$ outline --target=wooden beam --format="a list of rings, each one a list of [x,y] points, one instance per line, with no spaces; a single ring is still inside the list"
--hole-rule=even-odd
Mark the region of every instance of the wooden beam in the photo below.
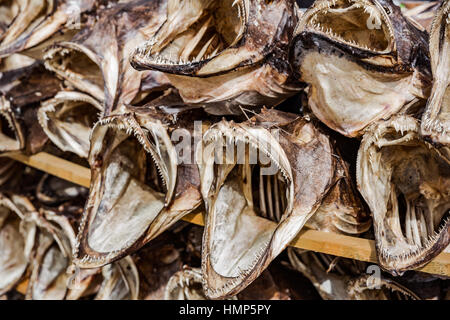
[[[335,234],[312,230],[302,230],[296,238],[292,241],[291,246],[299,248],[352,259],[373,263],[377,264],[377,260],[374,241],[365,239]],[[54,156],[47,153],[40,153],[32,156],[25,156],[21,154],[8,154],[7,156],[40,170],[44,171],[61,178],[89,188],[90,173],[89,169]],[[450,276],[450,253],[443,252],[419,271],[445,276]],[[204,225],[204,221],[202,213],[199,212],[186,215],[183,220],[202,226]]]
[[[41,152],[32,156],[27,156],[20,153],[14,153],[6,154],[6,156],[42,171],[43,171],[60,178],[74,183],[89,188],[90,186],[90,170],[85,167],[52,155],[48,153]]]

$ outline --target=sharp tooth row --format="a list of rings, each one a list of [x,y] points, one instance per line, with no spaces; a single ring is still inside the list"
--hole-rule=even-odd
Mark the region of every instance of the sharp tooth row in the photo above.
[[[318,7],[316,15],[313,16],[308,23],[311,27],[340,41],[348,44],[360,49],[363,49],[369,51],[376,51],[376,48],[370,48],[364,44],[360,45],[353,40],[347,40],[338,35],[328,28],[324,28],[318,21],[317,23],[318,14],[324,14],[328,13],[330,9],[336,5],[337,1],[330,1]],[[360,4],[362,3],[353,3],[351,7],[358,8],[363,8],[366,13],[370,15],[370,19],[375,18],[377,24],[381,25],[383,20],[379,11],[375,8],[371,6]],[[389,24],[386,24],[389,30],[390,37],[394,36],[393,30]]]

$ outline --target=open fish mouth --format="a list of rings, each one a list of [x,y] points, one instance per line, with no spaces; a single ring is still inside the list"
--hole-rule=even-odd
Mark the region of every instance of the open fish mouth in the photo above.
[[[194,73],[207,75],[208,74],[227,71],[249,57],[240,56],[238,50],[233,47],[242,39],[246,25],[248,1],[234,0],[215,1],[211,0],[189,1],[169,0],[167,6],[167,19],[154,36],[147,42],[136,50],[131,63],[138,68],[143,67],[168,72],[188,75]],[[230,65],[229,60],[226,67],[220,65],[230,59],[234,60]],[[213,67],[218,69],[211,73]]]
[[[130,256],[128,256],[118,261],[102,268],[103,281],[99,290],[95,297],[96,300],[137,300],[139,297],[139,276],[137,268],[133,260]]]
[[[0,96],[0,152],[21,151],[25,146],[25,135],[23,129],[21,125],[17,119],[11,107],[11,104],[5,96]]]
[[[428,137],[435,143],[450,146],[450,51],[450,1],[444,1],[437,13],[433,22],[430,37],[430,46],[431,62],[434,81],[431,95],[428,101],[427,107],[422,119],[421,131],[424,136]]]
[[[204,241],[204,249],[203,258],[206,254],[207,273],[217,273],[225,285],[233,278],[232,286],[228,290],[234,291],[239,288],[244,280],[255,272],[255,267],[260,264],[265,264],[265,260],[272,256],[276,256],[279,252],[271,252],[271,241],[277,229],[277,223],[283,215],[288,215],[293,206],[293,186],[291,170],[286,157],[282,151],[280,161],[272,161],[277,167],[276,173],[271,175],[264,175],[264,165],[259,162],[253,165],[250,164],[250,149],[259,150],[257,140],[239,128],[233,129],[221,123],[217,132],[211,131],[204,136],[206,151],[211,145],[216,146],[216,139],[221,139],[237,153],[238,144],[245,153],[243,164],[237,164],[237,159],[232,159],[231,164],[213,165],[205,170],[214,172],[214,180],[210,181],[209,188],[218,188],[207,207],[207,218]],[[212,298],[224,293],[210,290],[218,285],[213,282],[207,285],[206,294]],[[261,134],[271,141],[271,146],[276,146],[274,139],[265,130],[259,130]],[[269,158],[274,158],[273,153],[266,153]],[[209,187],[202,184],[202,189]]]
[[[203,292],[202,281],[202,276],[201,269],[194,268],[190,268],[185,266],[183,270],[179,271],[172,276],[169,280],[166,286],[164,294],[164,300],[207,300]]]
[[[422,300],[416,293],[399,283],[391,279],[385,277],[381,277],[375,281],[371,281],[371,275],[363,275],[349,281],[348,286],[348,291],[351,296],[358,300],[388,300],[392,301],[415,300]]]
[[[337,0],[335,1],[317,1],[302,17],[296,31],[296,37],[291,55],[292,63],[299,72],[299,78],[309,85],[308,92],[309,106],[314,114],[330,128],[348,137],[361,136],[368,125],[380,119],[387,119],[393,114],[407,111],[411,104],[428,98],[431,80],[427,35],[412,25],[401,13],[399,8],[391,3],[381,0],[365,1]]]
[[[105,83],[101,67],[101,63],[95,53],[84,46],[73,42],[61,42],[48,49],[44,57],[46,67],[68,81],[76,88],[91,95],[99,101],[104,101],[105,97],[104,89]]]
[[[289,47],[297,22],[293,1],[232,0],[218,1],[207,0],[189,1],[169,0],[167,6],[166,20],[152,38],[138,47],[131,56],[130,64],[137,70],[155,70],[164,72],[171,83],[178,91],[185,104],[204,108],[211,115],[243,115],[240,106],[248,106],[259,111],[262,106],[275,106],[305,87],[294,79],[292,69],[288,63]]]
[[[68,296],[76,297],[82,294],[82,291],[77,293],[71,291],[68,287],[69,274],[67,272],[71,259],[71,250],[75,239],[75,235],[72,226],[67,218],[51,211],[42,210],[40,213],[34,212],[29,213],[26,220],[30,225],[34,224],[39,227],[36,239],[37,245],[29,266],[31,270],[27,290],[26,299],[39,300],[61,300]]]
[[[54,98],[42,103],[38,111],[38,120],[42,128],[53,143],[59,148],[64,151],[69,151],[87,159],[90,145],[89,137],[90,131],[97,119],[99,114],[103,109],[101,104],[96,100],[90,96],[79,92],[61,91]]]
[[[141,127],[132,114],[122,114],[102,118],[94,127],[91,134],[91,146],[89,160],[92,172],[91,189],[79,231],[77,247],[75,251],[75,263],[81,267],[86,268],[102,266],[122,257],[132,250],[138,248],[144,244],[147,237],[155,236],[152,232],[158,233],[158,226],[154,226],[150,231],[150,226],[157,221],[171,201],[174,193],[177,176],[177,160],[175,150],[167,132],[167,127],[155,118],[146,121],[145,127]]]
[[[450,203],[450,165],[448,161],[439,151],[419,136],[419,124],[415,119],[407,116],[396,116],[386,122],[382,122],[370,129],[363,139],[358,156],[357,174],[358,186],[373,214],[376,244],[378,257],[381,266],[394,275],[402,273],[407,270],[420,268],[444,250],[450,242],[450,221],[449,217]]]
[[[380,54],[392,52],[395,48],[394,35],[394,28],[388,16],[388,14],[377,1],[363,0],[322,0],[315,2],[312,9],[308,10],[304,17],[302,17],[302,22],[299,27],[325,36],[336,42],[359,49]]]
[[[206,296],[210,298],[222,298],[236,295],[258,277],[268,265],[289,243],[296,235],[315,211],[329,185],[333,175],[331,167],[333,161],[319,164],[326,173],[318,180],[316,185],[303,198],[304,186],[310,187],[308,180],[297,166],[297,160],[306,155],[303,159],[308,164],[309,147],[320,154],[328,147],[320,141],[322,137],[311,125],[299,120],[294,134],[281,137],[282,143],[277,139],[275,133],[260,123],[249,122],[238,124],[223,121],[213,126],[204,135],[202,147],[202,155],[197,155],[201,179],[201,188],[207,213],[204,232],[202,256],[203,284]],[[265,119],[273,125],[291,123],[295,128],[295,116],[272,110],[266,110],[258,121]]]

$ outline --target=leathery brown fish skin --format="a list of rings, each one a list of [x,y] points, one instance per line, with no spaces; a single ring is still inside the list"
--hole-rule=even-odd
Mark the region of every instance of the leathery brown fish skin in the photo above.
[[[298,72],[297,77],[308,84],[309,106],[316,117],[332,129],[348,137],[361,136],[367,126],[379,119],[385,119],[393,114],[405,111],[412,103],[428,98],[431,85],[431,75],[428,48],[427,33],[418,29],[402,15],[400,9],[389,0],[322,0],[315,2],[313,6],[306,11],[297,27],[291,55],[293,69]]]
[[[170,81],[179,91],[181,96],[186,104],[204,107],[209,113],[219,115],[235,114],[243,115],[239,105],[260,109],[262,105],[269,106],[277,105],[288,97],[293,95],[305,86],[293,79],[288,59],[289,44],[292,38],[297,19],[294,1],[231,0],[219,1],[206,0],[190,1],[170,0],[164,14],[165,22],[152,38],[138,47],[131,59],[132,66],[139,70],[158,70],[166,73]]]
[[[171,132],[177,129],[194,137],[194,119],[205,119],[202,110],[189,111],[176,115],[169,115],[158,109],[142,108],[130,108],[123,112],[102,118],[95,126],[91,135],[91,148],[88,160],[91,166],[91,188],[78,234],[75,254],[75,262],[79,267],[86,268],[102,266],[133,252],[157,236],[185,215],[199,206],[202,202],[198,169],[193,160],[184,162],[179,161],[175,144],[171,139]],[[183,151],[193,155],[194,151],[192,138],[187,144],[187,149]],[[205,129],[200,128],[199,135]],[[202,116],[195,115],[200,111]],[[208,125],[203,120],[203,126]]]
[[[371,210],[373,217],[377,253],[380,266],[387,271],[395,275],[404,273],[406,271],[422,267],[444,250],[450,244],[450,224],[449,220],[450,200],[450,164],[448,159],[437,149],[420,136],[420,124],[415,118],[400,115],[373,125],[364,136],[358,155],[357,166],[357,176],[358,188]]]
[[[426,110],[423,115],[421,126],[421,134],[431,141],[436,145],[442,145],[447,149],[442,151],[447,153],[447,157],[450,159],[450,69],[450,1],[445,0],[436,14],[430,35],[430,48],[431,62],[434,80],[432,91]]]
[[[54,40],[63,39],[65,33],[68,37],[71,32],[70,28],[76,28],[78,23],[81,23],[81,15],[86,12],[92,10],[96,5],[96,1],[92,0],[19,0],[15,1],[3,1],[0,5],[2,16],[1,14],[2,27],[0,27],[0,57],[2,58],[18,52],[24,51],[45,43],[50,43]]]
[[[202,255],[203,287],[207,297],[217,299],[236,295],[258,277],[275,257],[286,247],[320,206],[323,199],[339,177],[336,173],[336,159],[333,155],[333,147],[327,136],[322,133],[310,122],[296,115],[279,111],[263,109],[262,113],[243,123],[238,123],[223,121],[214,125],[204,134],[203,141],[196,158],[199,167],[201,180],[201,192],[206,206],[206,216]]]

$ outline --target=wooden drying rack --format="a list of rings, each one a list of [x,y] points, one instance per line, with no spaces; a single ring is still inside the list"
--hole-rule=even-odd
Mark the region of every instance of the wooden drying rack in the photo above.
[[[289,244],[294,247],[357,260],[373,263],[377,264],[377,258],[375,248],[375,244],[373,240],[359,238],[330,233],[311,230],[304,230]],[[5,155],[13,159],[35,168],[71,182],[89,188],[90,186],[90,170],[87,168],[47,153],[42,152],[32,156],[27,156],[20,153],[12,153]],[[450,276],[450,253],[443,252],[419,271],[444,276]],[[200,226],[204,225],[203,215],[200,213],[193,213],[184,217],[183,220]]]

